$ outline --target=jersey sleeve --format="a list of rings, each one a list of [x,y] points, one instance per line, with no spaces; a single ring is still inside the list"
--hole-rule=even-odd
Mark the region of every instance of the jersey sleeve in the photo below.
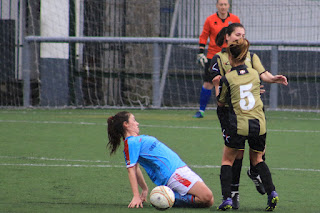
[[[253,54],[251,59],[252,63],[252,68],[258,71],[259,75],[260,75],[266,71],[264,67],[261,62],[260,58],[257,56],[259,55]]]
[[[229,85],[227,80],[225,76],[224,76],[220,79],[219,94],[217,97],[217,101],[224,104],[227,104],[227,97],[228,85]]]
[[[209,70],[212,75],[212,79],[218,75],[221,75],[220,66],[220,56],[216,54],[217,55],[214,55],[211,61],[210,68],[210,70]]]
[[[203,44],[206,45],[208,37],[209,37],[210,33],[210,23],[209,18],[207,18],[204,24],[202,32],[200,36],[199,37],[199,44]]]
[[[132,137],[134,138],[129,138],[124,141],[124,156],[127,168],[133,167],[137,163],[139,158],[141,145],[141,140],[143,139],[136,137]]]

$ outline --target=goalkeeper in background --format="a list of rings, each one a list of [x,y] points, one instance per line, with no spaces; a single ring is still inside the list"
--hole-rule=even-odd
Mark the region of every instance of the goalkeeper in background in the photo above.
[[[240,23],[240,19],[235,15],[229,12],[230,5],[228,0],[217,0],[216,4],[217,12],[207,17],[203,27],[203,30],[199,38],[199,52],[197,56],[197,60],[201,65],[204,69],[204,82],[201,90],[200,97],[200,110],[192,117],[199,118],[203,118],[206,107],[210,99],[213,87],[212,78],[209,72],[209,69],[212,57],[217,53],[221,51],[223,48],[227,47],[227,43],[224,43],[221,47],[215,44],[215,40],[216,36],[222,28],[226,27],[232,23]],[[205,56],[204,52],[208,37],[209,37],[210,41],[207,56]]]

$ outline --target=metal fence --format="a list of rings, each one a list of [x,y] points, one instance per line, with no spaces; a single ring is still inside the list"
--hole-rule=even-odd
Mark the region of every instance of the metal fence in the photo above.
[[[66,0],[45,1],[41,0],[0,0],[0,70],[0,106],[28,106],[51,107],[61,106],[136,107],[160,107],[197,108],[202,81],[202,69],[196,64],[197,44],[206,17],[215,12],[215,1],[209,0]],[[266,85],[267,92],[262,96],[265,105],[270,108],[319,109],[320,92],[319,88],[320,28],[320,2],[305,0],[272,0],[264,1],[244,0],[238,1],[232,0],[231,5],[231,12],[237,15],[246,28],[246,36],[252,44],[251,50],[259,55],[266,69],[286,75],[290,81],[288,87]],[[214,97],[208,106],[215,106]]]
[[[162,105],[166,81],[167,81],[168,69],[161,70],[163,59],[161,58],[166,58],[166,55],[163,55],[160,50],[160,45],[163,44],[170,45],[168,44],[185,45],[196,45],[199,39],[178,38],[144,37],[137,38],[135,37],[47,37],[29,36],[25,38],[25,51],[24,58],[25,62],[23,79],[24,81],[24,88],[23,92],[24,96],[23,102],[25,107],[30,106],[30,62],[30,43],[99,43],[105,43],[109,44],[113,43],[146,44],[153,44],[152,63],[153,65],[151,74],[152,84],[152,97],[149,99],[152,100],[151,107],[156,108],[160,108],[164,105]],[[320,47],[320,42],[309,41],[305,42],[298,41],[294,42],[288,41],[251,41],[252,46],[271,46],[270,59],[271,64],[270,69],[271,73],[275,75],[279,73],[279,63],[281,63],[279,56],[279,47]],[[277,109],[279,106],[278,101],[284,95],[279,92],[277,83],[270,86],[269,103],[269,109]],[[312,91],[319,95],[320,81],[319,82],[320,75],[319,70],[316,69],[320,66],[315,66],[315,70],[310,70],[313,75],[311,78],[314,78],[317,85],[316,90]],[[308,106],[312,108],[319,108],[319,102],[317,101],[314,106]],[[295,76],[289,75],[288,77],[292,79],[300,75]],[[292,107],[284,104],[285,105],[280,107]],[[295,74],[299,70],[292,70]],[[304,94],[298,94],[302,97]],[[166,52],[166,54],[172,54],[167,52]]]

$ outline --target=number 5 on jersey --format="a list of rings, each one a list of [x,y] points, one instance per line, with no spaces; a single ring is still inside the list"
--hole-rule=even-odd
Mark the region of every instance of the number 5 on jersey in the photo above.
[[[254,107],[255,103],[255,100],[253,95],[250,90],[251,90],[252,86],[252,82],[251,84],[243,85],[240,86],[240,105],[241,109],[246,110],[250,110]],[[246,97],[248,101],[248,105],[246,99]]]

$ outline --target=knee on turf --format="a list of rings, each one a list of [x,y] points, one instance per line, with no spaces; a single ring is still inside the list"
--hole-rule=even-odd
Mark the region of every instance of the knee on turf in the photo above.
[[[199,203],[201,203],[201,206],[206,207],[210,207],[212,206],[214,202],[214,198],[212,193],[209,189],[208,191],[202,193],[200,197],[198,197],[199,199]]]

